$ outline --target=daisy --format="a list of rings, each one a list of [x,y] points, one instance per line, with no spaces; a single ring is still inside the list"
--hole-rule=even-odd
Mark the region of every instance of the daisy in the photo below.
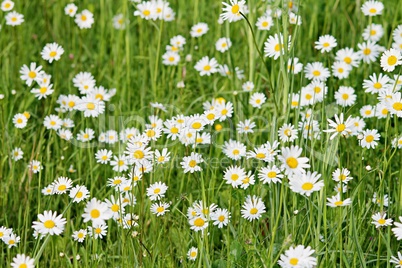
[[[364,87],[366,93],[369,93],[374,94],[387,89],[390,88],[390,80],[391,80],[388,76],[381,73],[377,76],[375,73],[371,75],[370,74],[369,79],[365,79],[363,83],[363,89]]]
[[[342,61],[337,61],[333,63],[332,68],[332,72],[333,76],[338,78],[339,79],[344,79],[348,77],[352,69],[351,65],[349,65],[346,63]]]
[[[87,234],[87,230],[83,229],[79,229],[81,230],[75,231],[73,232],[72,237],[74,240],[75,241],[80,242],[80,243],[84,242],[85,239],[88,233]]]
[[[219,38],[215,44],[216,50],[222,53],[223,53],[228,50],[232,45],[232,43],[230,39],[225,37],[221,37],[223,38]]]
[[[303,64],[299,62],[299,58],[295,57],[293,58],[289,58],[287,64],[287,68],[288,72],[295,74],[297,74],[301,72],[303,68]]]
[[[38,220],[40,221],[34,221],[32,227],[33,228],[41,234],[46,235],[48,234],[53,235],[60,235],[63,231],[65,227],[66,221],[66,219],[62,217],[62,214],[58,215],[57,216],[57,212],[53,212],[50,210],[51,211],[46,211],[45,210],[43,214],[38,214]]]
[[[192,26],[190,33],[191,36],[194,37],[199,37],[207,33],[209,29],[208,24],[204,23],[203,21]]]
[[[151,212],[157,216],[162,216],[167,212],[169,212],[168,208],[170,207],[170,204],[165,202],[158,202],[160,203],[156,203],[152,204],[150,208]]]
[[[78,88],[81,94],[86,94],[91,93],[95,86],[96,82],[92,74],[88,72],[80,72],[72,79],[74,86]]]
[[[116,220],[119,219],[124,215],[125,211],[125,206],[127,206],[129,204],[127,203],[122,202],[121,197],[115,198],[115,196],[111,195],[110,197],[110,201],[109,199],[105,199],[105,203],[106,203],[109,209],[112,213],[112,218]]]
[[[380,40],[384,33],[384,29],[383,29],[382,25],[372,23],[365,28],[363,32],[363,38],[365,41],[369,40],[374,42],[378,42]]]
[[[285,172],[286,175],[297,175],[304,174],[306,168],[310,168],[310,165],[308,164],[309,160],[307,157],[300,157],[301,153],[302,153],[302,149],[297,146],[292,145],[289,149],[289,147],[282,147],[282,154],[278,156],[279,160],[283,163],[282,164],[281,168],[286,171]]]
[[[85,185],[77,185],[72,188],[71,189],[69,193],[69,197],[73,199],[72,202],[74,202],[78,203],[88,198],[89,196],[89,191]]]
[[[289,12],[289,23],[295,25],[301,25],[302,23],[302,17],[292,12]]]
[[[194,67],[200,74],[202,76],[206,75],[209,76],[212,74],[217,72],[218,63],[215,58],[208,59],[210,58],[207,56],[204,57],[198,61]]]
[[[297,131],[292,124],[284,124],[278,131],[279,137],[282,142],[293,142],[294,140],[298,138]]]
[[[353,48],[344,48],[342,49],[341,49],[336,52],[335,61],[340,61],[345,63],[351,66],[352,67],[358,67],[360,62],[360,57],[358,53],[356,52],[354,52]]]
[[[14,161],[17,161],[23,158],[23,154],[24,154],[21,148],[17,147],[13,149],[11,153],[11,156]]]
[[[259,30],[270,30],[270,28],[274,25],[272,17],[268,15],[264,15],[260,17],[257,20],[256,24],[255,24]]]
[[[213,213],[211,213],[210,217],[213,222],[213,225],[218,226],[218,228],[222,228],[228,224],[231,216],[230,217],[230,212],[226,209],[217,208]]]
[[[374,130],[364,130],[362,134],[363,134],[363,138],[360,142],[362,143],[360,145],[364,148],[370,149],[370,148],[374,149],[378,144],[378,142],[376,142],[380,139],[380,135],[376,129],[372,129]]]
[[[117,131],[113,130],[108,130],[107,132],[106,130],[105,137],[105,143],[109,144],[113,144],[117,142],[119,141],[117,140],[119,140]]]
[[[107,225],[103,223],[101,224],[96,224],[94,222],[92,226],[88,226],[88,232],[89,236],[94,238],[95,239],[102,239],[107,234],[107,230],[108,226]]]
[[[91,27],[94,22],[93,14],[88,10],[84,9],[82,12],[75,15],[75,22],[81,30],[82,29],[87,29],[91,28]]]
[[[0,229],[0,240],[3,240],[11,234],[12,234],[12,231],[14,231],[10,228],[6,228],[5,226],[1,226]]]
[[[231,118],[233,113],[233,105],[230,101],[222,103],[217,103],[215,107],[216,112],[218,117],[221,122],[227,119],[227,118]]]
[[[253,158],[259,160],[261,160],[265,162],[272,162],[274,161],[274,157],[266,147],[262,145],[262,146],[257,147],[253,148],[253,150],[247,152],[247,158],[249,159]]]
[[[187,253],[187,258],[192,261],[195,261],[197,257],[198,253],[198,249],[194,247],[191,247]]]
[[[1,10],[6,12],[12,10],[14,6],[14,2],[10,0],[4,0],[3,2],[2,0],[1,6]]]
[[[77,140],[84,142],[87,142],[93,140],[95,136],[95,132],[94,130],[90,128],[86,128],[85,130],[80,130],[80,131],[77,135]]]
[[[384,6],[382,2],[372,0],[368,0],[362,5],[361,9],[365,16],[372,16],[381,15],[384,8]]]
[[[378,212],[372,216],[372,220],[374,221],[370,222],[375,225],[377,229],[378,228],[385,226],[389,226],[392,225],[393,220],[391,219],[387,219],[386,216],[387,215],[386,213],[382,213]]]
[[[34,268],[35,266],[35,259],[25,255],[26,254],[17,254],[16,257],[13,258],[11,265],[12,268]]]
[[[333,36],[329,35],[323,35],[325,36],[320,36],[318,41],[315,42],[315,49],[322,51],[320,52],[322,53],[331,51],[333,48],[337,46],[337,42],[335,38]]]
[[[401,268],[402,266],[402,254],[399,252],[397,252],[398,258],[394,256],[391,256],[390,263],[392,263],[396,264],[395,268]]]
[[[304,70],[306,78],[311,80],[315,79],[321,81],[326,81],[327,79],[330,75],[328,68],[325,68],[323,64],[320,62],[312,62],[314,63],[309,63],[305,66]]]
[[[31,86],[33,81],[35,81],[39,82],[40,79],[44,72],[42,70],[42,66],[38,65],[40,66],[36,67],[36,63],[35,62],[31,62],[29,68],[27,65],[23,65],[20,70],[20,74],[21,74],[20,78],[27,83],[25,84],[30,87]]]
[[[392,147],[395,148],[401,149],[402,147],[402,136],[401,136],[397,138],[394,138],[392,141]]]
[[[385,102],[386,106],[391,114],[394,115],[396,115],[398,117],[402,117],[402,101],[401,92],[397,92],[393,94],[392,95],[391,99]]]
[[[71,17],[74,17],[78,8],[74,3],[69,3],[71,4],[67,4],[65,8],[64,7],[65,14]]]
[[[199,154],[194,152],[191,152],[191,154],[192,155],[183,157],[183,161],[179,164],[181,164],[183,169],[184,169],[184,173],[190,172],[193,173],[196,171],[200,171],[203,169],[199,166],[198,165],[203,162],[204,162],[202,155]]]
[[[374,117],[375,113],[374,111],[374,107],[370,105],[367,105],[363,106],[360,110],[360,115],[364,118],[369,118]]]
[[[358,45],[359,50],[358,52],[359,56],[363,61],[364,63],[368,63],[375,62],[378,56],[384,49],[383,47],[369,40],[361,44],[360,42]]]
[[[246,176],[245,170],[243,168],[236,166],[230,166],[224,171],[224,175],[223,179],[227,182],[225,183],[228,184],[232,185],[233,188],[237,188],[238,186],[242,184],[242,181]]]
[[[147,195],[152,201],[159,200],[164,197],[165,194],[168,188],[168,187],[165,183],[161,182],[156,182],[148,187],[147,190]]]
[[[264,44],[264,52],[266,57],[273,57],[275,61],[276,60],[278,59],[281,54],[283,55],[285,51],[284,39],[282,33],[279,34],[281,35],[276,34],[273,36],[269,36],[267,40]],[[288,47],[290,47],[290,44],[291,36],[288,36]]]
[[[112,213],[105,202],[102,202],[96,199],[97,198],[93,198],[86,204],[83,215],[81,216],[84,218],[84,222],[92,221],[93,226],[94,225],[99,224],[105,224],[105,221],[111,218],[113,214]]]
[[[180,60],[180,55],[176,52],[167,51],[166,53],[162,55],[162,63],[165,65],[170,66],[174,66],[178,65],[178,64]]]
[[[399,216],[399,220],[400,222],[394,222],[394,226],[397,226],[393,228],[392,227],[392,232],[393,232],[395,236],[398,241],[402,239],[402,223],[399,223],[402,222],[402,216]]]
[[[322,176],[316,172],[311,173],[310,171],[306,171],[308,172],[299,176],[290,176],[289,179],[289,186],[290,188],[293,192],[298,193],[302,195],[310,196],[312,192],[319,191],[324,187],[324,183],[322,180],[318,181],[318,179]]]
[[[377,197],[377,193],[374,193],[373,195],[372,202],[378,205],[379,206],[381,206],[388,207],[389,203],[389,200],[388,195],[384,195],[383,198],[379,197]]]
[[[96,98],[97,97],[93,94],[88,94],[90,95],[83,96],[77,105],[77,110],[84,112],[84,117],[97,117],[100,115],[98,114],[103,114],[105,110],[105,103],[102,101]]]
[[[251,105],[255,108],[256,108],[260,109],[262,105],[266,102],[266,98],[264,94],[256,92],[252,94],[249,101],[250,105]]]
[[[305,247],[303,245],[299,245],[295,247],[291,247],[287,250],[286,250],[284,254],[281,254],[280,259],[278,263],[281,267],[286,268],[296,267],[305,268],[315,267],[317,264],[317,258],[312,256],[313,253],[314,255],[315,250],[311,249],[311,246]]]
[[[24,15],[20,14],[19,13],[15,11],[11,11],[5,16],[6,24],[7,25],[14,26],[12,27],[17,26],[23,23],[24,21]]]
[[[381,66],[384,71],[390,72],[394,71],[395,67],[402,64],[402,56],[400,51],[392,48],[389,50],[385,51],[381,57]]]
[[[129,20],[124,18],[124,15],[122,14],[117,14],[112,18],[113,27],[118,30],[122,30],[126,28],[126,24],[127,25],[129,24]]]
[[[62,120],[56,115],[49,115],[44,118],[44,126],[48,129],[57,130],[61,128],[62,126]]]
[[[236,141],[230,139],[229,141],[225,141],[224,145],[222,150],[225,155],[231,159],[236,160],[240,160],[241,158],[246,156],[246,147],[243,143]]]
[[[53,85],[51,84],[47,85],[45,84],[41,84],[40,83],[39,88],[33,88],[30,92],[36,95],[34,96],[39,99],[39,100],[43,98],[47,98],[47,96],[51,95],[54,91],[52,88]]]
[[[224,12],[220,14],[220,19],[221,17],[224,21],[227,20],[231,23],[239,20],[243,19],[241,13],[243,14],[247,13],[246,10],[247,9],[246,2],[245,0],[230,0],[230,4],[223,2],[222,1],[223,6],[222,11]]]
[[[244,120],[246,121],[241,121],[236,125],[236,129],[240,135],[241,134],[253,133],[254,132],[253,128],[257,125],[254,122],[249,119]]]
[[[340,86],[338,90],[338,91],[335,92],[335,99],[337,104],[343,107],[346,107],[354,105],[356,103],[356,99],[357,97],[355,93],[355,91],[352,87],[344,86]]]
[[[351,180],[354,178],[348,175],[350,175],[350,171],[348,169],[344,168],[340,169],[341,168],[337,168],[332,174],[332,179],[337,182],[341,182],[346,184]]]
[[[252,196],[248,195],[242,207],[241,213],[242,217],[251,222],[252,221],[256,219],[259,219],[262,215],[262,214],[266,212],[265,209],[266,208],[260,197],[254,196]]]
[[[20,241],[21,240],[20,236],[15,235],[17,234],[11,233],[10,232],[9,236],[7,236],[2,239],[4,243],[9,247],[7,248],[17,247],[17,245]]]
[[[46,44],[41,53],[42,58],[45,60],[49,61],[50,64],[51,62],[52,64],[53,60],[58,61],[63,53],[64,53],[64,49],[59,45],[56,43],[50,43]]]
[[[110,161],[110,166],[114,167],[113,168],[113,171],[119,172],[123,172],[128,170],[129,166],[128,168],[129,162],[127,156],[123,155],[118,155],[120,156],[113,156],[113,160]]]
[[[351,130],[352,124],[350,116],[344,122],[344,115],[342,112],[339,116],[335,114],[334,117],[335,117],[335,121],[328,119],[327,120],[329,124],[330,129],[324,130],[324,132],[330,133],[334,133],[330,136],[330,140],[334,139],[338,134],[345,137],[351,133]]]
[[[137,10],[134,12],[134,16],[139,16],[144,19],[148,20],[153,19],[153,20],[156,19],[156,15],[155,2],[153,1],[145,1],[136,5]]]
[[[73,183],[71,179],[66,177],[60,177],[52,183],[53,187],[53,192],[57,194],[62,194],[67,193],[67,191],[71,188]]]
[[[245,81],[247,82],[243,83],[242,87],[243,91],[249,92],[253,91],[254,87],[254,83],[251,81]]]
[[[278,182],[280,183],[283,181],[281,181],[284,176],[285,175],[281,174],[281,170],[275,165],[271,166],[273,167],[267,166],[269,167],[264,167],[259,171],[258,178],[265,184],[271,184],[271,182],[275,184]]]
[[[340,195],[338,192],[338,194],[329,198],[327,198],[327,206],[331,207],[335,207],[348,206],[352,203],[351,199],[349,198],[342,200]]]
[[[13,123],[16,128],[20,128],[21,129],[26,127],[28,120],[24,114],[18,113],[19,114],[15,114],[12,121],[13,121]]]
[[[209,224],[208,225],[208,220],[203,216],[201,215],[199,215],[194,217],[190,219],[189,218],[190,229],[196,231],[194,232],[202,231],[207,228]]]
[[[36,160],[33,160],[29,163],[28,168],[28,169],[34,173],[37,173],[44,168],[42,166],[41,164],[42,163]]]

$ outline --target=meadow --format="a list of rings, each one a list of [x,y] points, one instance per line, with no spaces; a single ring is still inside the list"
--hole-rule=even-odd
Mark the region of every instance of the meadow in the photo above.
[[[402,127],[399,119],[402,115],[402,6],[398,0],[322,0],[246,0],[124,0],[38,1],[2,0],[0,17],[0,267],[397,267],[402,267],[402,167]]]

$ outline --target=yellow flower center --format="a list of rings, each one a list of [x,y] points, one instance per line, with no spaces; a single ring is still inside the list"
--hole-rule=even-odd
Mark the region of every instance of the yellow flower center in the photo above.
[[[342,95],[342,99],[347,100],[349,97],[349,95],[345,93]]]
[[[16,17],[12,17],[11,19],[14,23],[15,21],[16,23],[17,19]]]
[[[343,68],[339,68],[338,71],[339,73],[343,73],[344,71],[344,69]]]
[[[55,57],[57,54],[57,52],[55,51],[51,51],[49,55],[51,57]]]
[[[80,238],[84,238],[84,234],[80,232],[81,233],[78,233],[77,237]]]
[[[134,153],[134,157],[137,159],[141,159],[145,156],[144,155],[143,151],[139,150],[136,150]]]
[[[172,127],[171,129],[171,133],[176,134],[180,131],[179,130],[177,127]]]
[[[100,216],[100,211],[97,209],[93,209],[90,213],[90,215],[91,217],[96,219],[97,218]]]
[[[386,220],[385,222],[385,219],[382,218],[377,221],[377,222],[382,225],[385,224]]]
[[[221,111],[221,115],[225,115],[229,112],[228,111],[227,109],[224,109]]]
[[[372,135],[368,135],[365,140],[366,140],[366,142],[370,143],[374,140],[374,136]]]
[[[51,121],[50,124],[50,125],[55,126],[56,124],[56,122],[55,121]]]
[[[95,95],[95,98],[98,99],[103,100],[104,98],[102,94],[99,93]]]
[[[68,104],[69,107],[71,108],[75,106],[75,102],[73,101],[69,101]]]
[[[336,130],[337,132],[341,132],[345,130],[346,126],[343,124],[339,124],[338,126],[337,124]]]
[[[254,215],[258,213],[258,209],[257,208],[253,208],[250,210],[250,214]]]
[[[292,157],[288,157],[286,161],[287,165],[291,168],[293,168],[291,169],[297,168],[298,164],[298,162],[296,158]]]
[[[278,174],[274,171],[271,171],[267,173],[268,178],[272,179],[276,177],[277,175]]]
[[[315,185],[311,184],[313,183],[307,182],[302,185],[302,189],[306,191],[309,191],[314,188],[312,187]]]
[[[397,57],[396,57],[393,55],[391,55],[388,59],[387,61],[388,65],[392,65],[391,66],[395,65],[397,61]]]
[[[306,94],[305,98],[308,100],[310,100],[313,96],[310,94]]]
[[[244,184],[248,184],[250,182],[250,178],[248,177],[246,177],[246,178],[242,180],[243,185]]]
[[[314,70],[313,73],[313,75],[317,77],[318,76],[320,76],[321,72],[318,70]]]
[[[232,152],[233,155],[237,155],[241,152],[237,149],[234,149]]]
[[[192,160],[189,162],[189,166],[192,168],[194,168],[197,164],[198,163],[194,160]]]
[[[119,208],[119,205],[115,204],[114,203],[111,207],[111,210],[114,212],[118,212]]]
[[[144,16],[148,16],[152,13],[148,10],[145,10],[142,12]]]
[[[100,229],[99,227],[95,229],[95,233],[98,234],[100,234],[102,230],[101,231],[101,227]]]
[[[75,197],[77,198],[81,198],[83,195],[83,193],[82,192],[78,192]]]
[[[298,258],[291,258],[289,261],[290,264],[295,266],[296,265],[297,265],[299,261]]]
[[[198,227],[200,227],[204,226],[205,222],[202,218],[198,218],[194,221],[194,225]]]
[[[267,156],[263,153],[257,153],[256,156],[256,158],[261,159],[263,159]]]
[[[368,48],[367,48],[363,50],[363,54],[366,55],[366,56],[371,54],[371,50]]]
[[[51,229],[55,227],[55,222],[52,220],[48,220],[44,222],[44,227],[48,229]]]
[[[217,124],[215,127],[215,130],[219,132],[220,131],[222,130],[223,126],[221,124]]]
[[[66,190],[67,186],[66,188],[66,185],[60,185],[58,188],[59,191],[63,191]]]
[[[18,118],[17,121],[18,124],[20,124],[24,121],[20,118]]]
[[[350,64],[351,64],[352,60],[350,57],[345,57],[344,60],[345,63]]]
[[[159,156],[157,160],[159,161],[157,162],[162,162],[166,159],[165,158],[164,156]]]
[[[371,34],[372,36],[376,34],[376,31],[375,30],[371,30],[370,32],[370,36]]]
[[[150,138],[155,136],[156,134],[156,133],[153,129],[149,129],[146,134],[149,138],[150,136]]]
[[[162,191],[161,190],[160,188],[156,188],[155,190],[154,188],[154,194],[158,194]]]
[[[195,129],[200,129],[202,125],[200,122],[196,122],[192,124],[192,128]]]
[[[87,19],[88,18],[84,15],[81,15],[81,19],[82,21],[86,21]]]
[[[342,173],[339,177],[340,180],[342,181],[346,180],[346,178],[348,177],[343,174]]]
[[[239,176],[238,174],[233,174],[232,173],[231,180],[236,181],[238,180]]]
[[[395,102],[392,107],[397,111],[401,111],[402,109],[402,103],[400,102]]]
[[[232,6],[231,11],[232,13],[237,15],[239,12],[240,8],[238,4],[236,4]]]
[[[340,206],[343,205],[343,201],[339,200],[341,201],[337,201],[333,204],[336,206]]]
[[[278,44],[276,44],[274,48],[275,51],[278,52],[280,51],[280,45]]]
[[[32,79],[34,79],[36,76],[36,72],[32,71],[31,70],[28,74],[28,76]]]
[[[118,166],[123,166],[125,164],[123,160],[119,160],[118,162]]]
[[[163,206],[158,207],[156,210],[158,213],[161,213],[165,210]]]
[[[40,91],[41,94],[45,94],[47,91],[47,87],[41,87],[39,91]]]
[[[206,65],[206,67],[205,65],[203,69],[205,70],[203,71],[208,71],[212,68],[211,67],[210,65]]]
[[[368,11],[372,14],[373,14],[377,12],[378,11],[374,8],[372,8]]]
[[[264,21],[263,23],[262,21],[262,27],[268,27],[269,23],[268,25],[268,22]]]
[[[171,62],[173,62],[175,58],[172,56],[167,59]]]
[[[325,48],[330,46],[331,45],[327,42],[323,44],[323,48],[324,46]]]
[[[95,108],[95,104],[93,103],[88,103],[86,107],[87,107],[88,110],[94,110]]]

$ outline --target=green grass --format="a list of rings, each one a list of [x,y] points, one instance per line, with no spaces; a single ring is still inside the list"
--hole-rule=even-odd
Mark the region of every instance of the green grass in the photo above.
[[[302,73],[293,76],[286,71],[286,60],[294,54],[304,64],[320,60],[329,69],[334,61],[335,50],[346,47],[357,49],[357,44],[363,42],[361,34],[370,21],[384,26],[384,35],[378,43],[387,49],[391,46],[393,29],[402,23],[402,6],[395,0],[384,1],[385,9],[382,15],[368,19],[360,10],[363,1],[295,1],[303,20],[301,26],[289,25],[287,21],[275,21],[274,27],[268,32],[258,31],[254,25],[257,18],[263,14],[267,3],[255,0],[247,1],[251,11],[247,16],[253,29],[255,39],[246,21],[217,24],[222,5],[220,1],[178,0],[169,2],[177,15],[173,22],[149,21],[133,16],[135,5],[127,1],[85,0],[77,2],[78,12],[86,8],[94,13],[95,22],[91,29],[80,30],[71,18],[64,14],[65,1],[15,1],[14,10],[24,15],[25,23],[15,27],[5,26],[5,12],[0,12],[0,94],[5,94],[0,104],[0,225],[10,228],[21,237],[21,243],[10,249],[0,242],[0,264],[8,268],[17,253],[24,253],[36,259],[38,267],[277,267],[278,258],[292,245],[312,246],[319,267],[392,267],[389,261],[401,248],[390,227],[378,229],[371,223],[373,214],[384,210],[395,222],[402,215],[401,152],[391,147],[391,140],[401,134],[399,118],[366,119],[366,129],[377,129],[381,135],[378,148],[362,149],[355,137],[330,140],[328,134],[322,132],[320,140],[298,139],[292,143],[303,148],[303,156],[310,158],[311,170],[321,174],[326,187],[308,197],[292,192],[286,176],[281,184],[262,184],[258,177],[258,171],[265,163],[245,159],[235,162],[225,157],[220,147],[230,138],[243,142],[249,150],[266,142],[278,139],[278,130],[285,122],[296,126],[300,120],[299,113],[306,109],[290,109],[289,93],[296,93],[309,83]],[[97,149],[108,148],[116,155],[125,151],[125,143],[111,145],[99,144],[86,148],[64,141],[53,131],[47,130],[42,123],[46,115],[58,114],[54,109],[59,106],[56,101],[60,94],[79,94],[71,79],[81,71],[91,72],[100,86],[117,89],[117,93],[106,106],[105,113],[96,118],[86,118],[79,112],[58,115],[63,118],[69,117],[75,121],[74,136],[87,127],[94,129],[96,136],[109,129],[119,131],[127,127],[136,127],[143,131],[149,115],[156,114],[164,120],[178,114],[190,115],[203,112],[202,103],[221,96],[234,104],[234,113],[232,119],[219,123],[224,127],[219,133],[213,126],[205,128],[212,136],[211,145],[196,149],[169,140],[164,136],[152,144],[152,149],[168,147],[172,160],[163,167],[158,166],[132,189],[138,204],[125,210],[139,216],[138,227],[123,229],[112,220],[108,220],[108,234],[102,240],[89,238],[82,244],[71,239],[73,231],[87,227],[81,216],[86,202],[72,203],[68,195],[43,196],[40,190],[60,176],[70,177],[75,184],[86,185],[92,196],[103,201],[115,192],[105,184],[107,179],[119,175],[110,166],[97,163],[94,156]],[[322,130],[328,129],[326,119],[341,113],[357,116],[362,105],[377,104],[376,96],[365,94],[361,83],[372,74],[382,72],[378,59],[372,64],[359,64],[344,81],[331,76],[327,81],[328,93],[323,102],[311,106]],[[219,230],[210,222],[206,233],[191,231],[186,214],[188,209],[196,199],[208,205],[213,203],[232,212],[229,225]],[[34,61],[50,74],[55,92],[45,99],[37,100],[20,78],[19,68]],[[34,240],[32,224],[44,210],[52,210],[62,214],[68,220],[63,235]],[[332,173],[338,167],[349,168],[353,177],[344,196],[352,199],[352,206],[332,208],[326,206],[326,198],[335,194]],[[268,36],[279,32],[292,35],[293,44],[290,50],[276,61],[265,57],[263,63],[258,54]],[[239,80],[233,75],[224,78],[217,74],[201,77],[194,67],[195,63],[205,55],[216,58],[219,63],[228,65],[231,71],[237,66],[244,71],[245,79]],[[156,181],[164,181],[169,187],[164,201],[171,202],[170,212],[158,218],[150,212],[151,201],[144,195],[148,186]],[[255,173],[256,183],[247,189],[234,189],[223,181],[223,171],[231,165],[239,165]],[[171,37],[180,34],[187,38],[178,66],[163,66],[162,57]],[[249,222],[241,217],[241,208],[247,195],[256,195],[262,198],[267,210],[259,220]],[[357,103],[349,108],[337,107],[333,93],[342,85],[351,86],[356,90]],[[180,165],[183,156],[189,155],[193,151],[202,154],[205,160],[202,172],[184,173]],[[247,80],[255,82],[254,92],[266,93],[267,100],[262,109],[255,109],[248,104],[250,93],[242,91],[241,84]],[[56,42],[66,50],[60,60],[50,64],[41,58],[40,53],[45,44]],[[314,43],[323,34],[332,34],[339,44],[331,53],[322,54],[314,49]],[[237,122],[251,119],[257,124],[255,133],[247,136],[239,135],[235,130]],[[192,25],[199,22],[208,22],[209,32],[200,38],[191,38],[189,32]],[[16,129],[12,122],[13,115],[27,111],[32,115],[24,129]],[[119,12],[131,20],[126,30],[113,29],[112,19]],[[229,36],[233,45],[225,54],[215,51],[216,39]],[[381,196],[389,195],[390,207],[378,206],[371,201],[374,192]],[[39,174],[31,174],[26,165],[33,159],[41,161],[44,168]],[[11,150],[21,146],[25,158],[16,162],[11,159]],[[196,262],[188,260],[186,255],[191,246],[199,248]],[[149,102],[161,102],[168,108],[168,113],[152,109]],[[278,0],[273,4],[287,11],[287,4]],[[176,88],[179,81],[184,81],[185,88]],[[192,54],[191,63],[184,60],[187,54]],[[71,164],[77,170],[73,174],[68,171]],[[392,73],[400,74],[400,67]]]

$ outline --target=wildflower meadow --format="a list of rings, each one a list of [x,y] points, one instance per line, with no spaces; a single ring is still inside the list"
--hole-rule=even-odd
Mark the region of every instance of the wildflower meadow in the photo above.
[[[397,0],[164,0],[52,0],[48,1],[0,0],[0,267],[282,267],[402,267],[402,123],[402,3]]]

